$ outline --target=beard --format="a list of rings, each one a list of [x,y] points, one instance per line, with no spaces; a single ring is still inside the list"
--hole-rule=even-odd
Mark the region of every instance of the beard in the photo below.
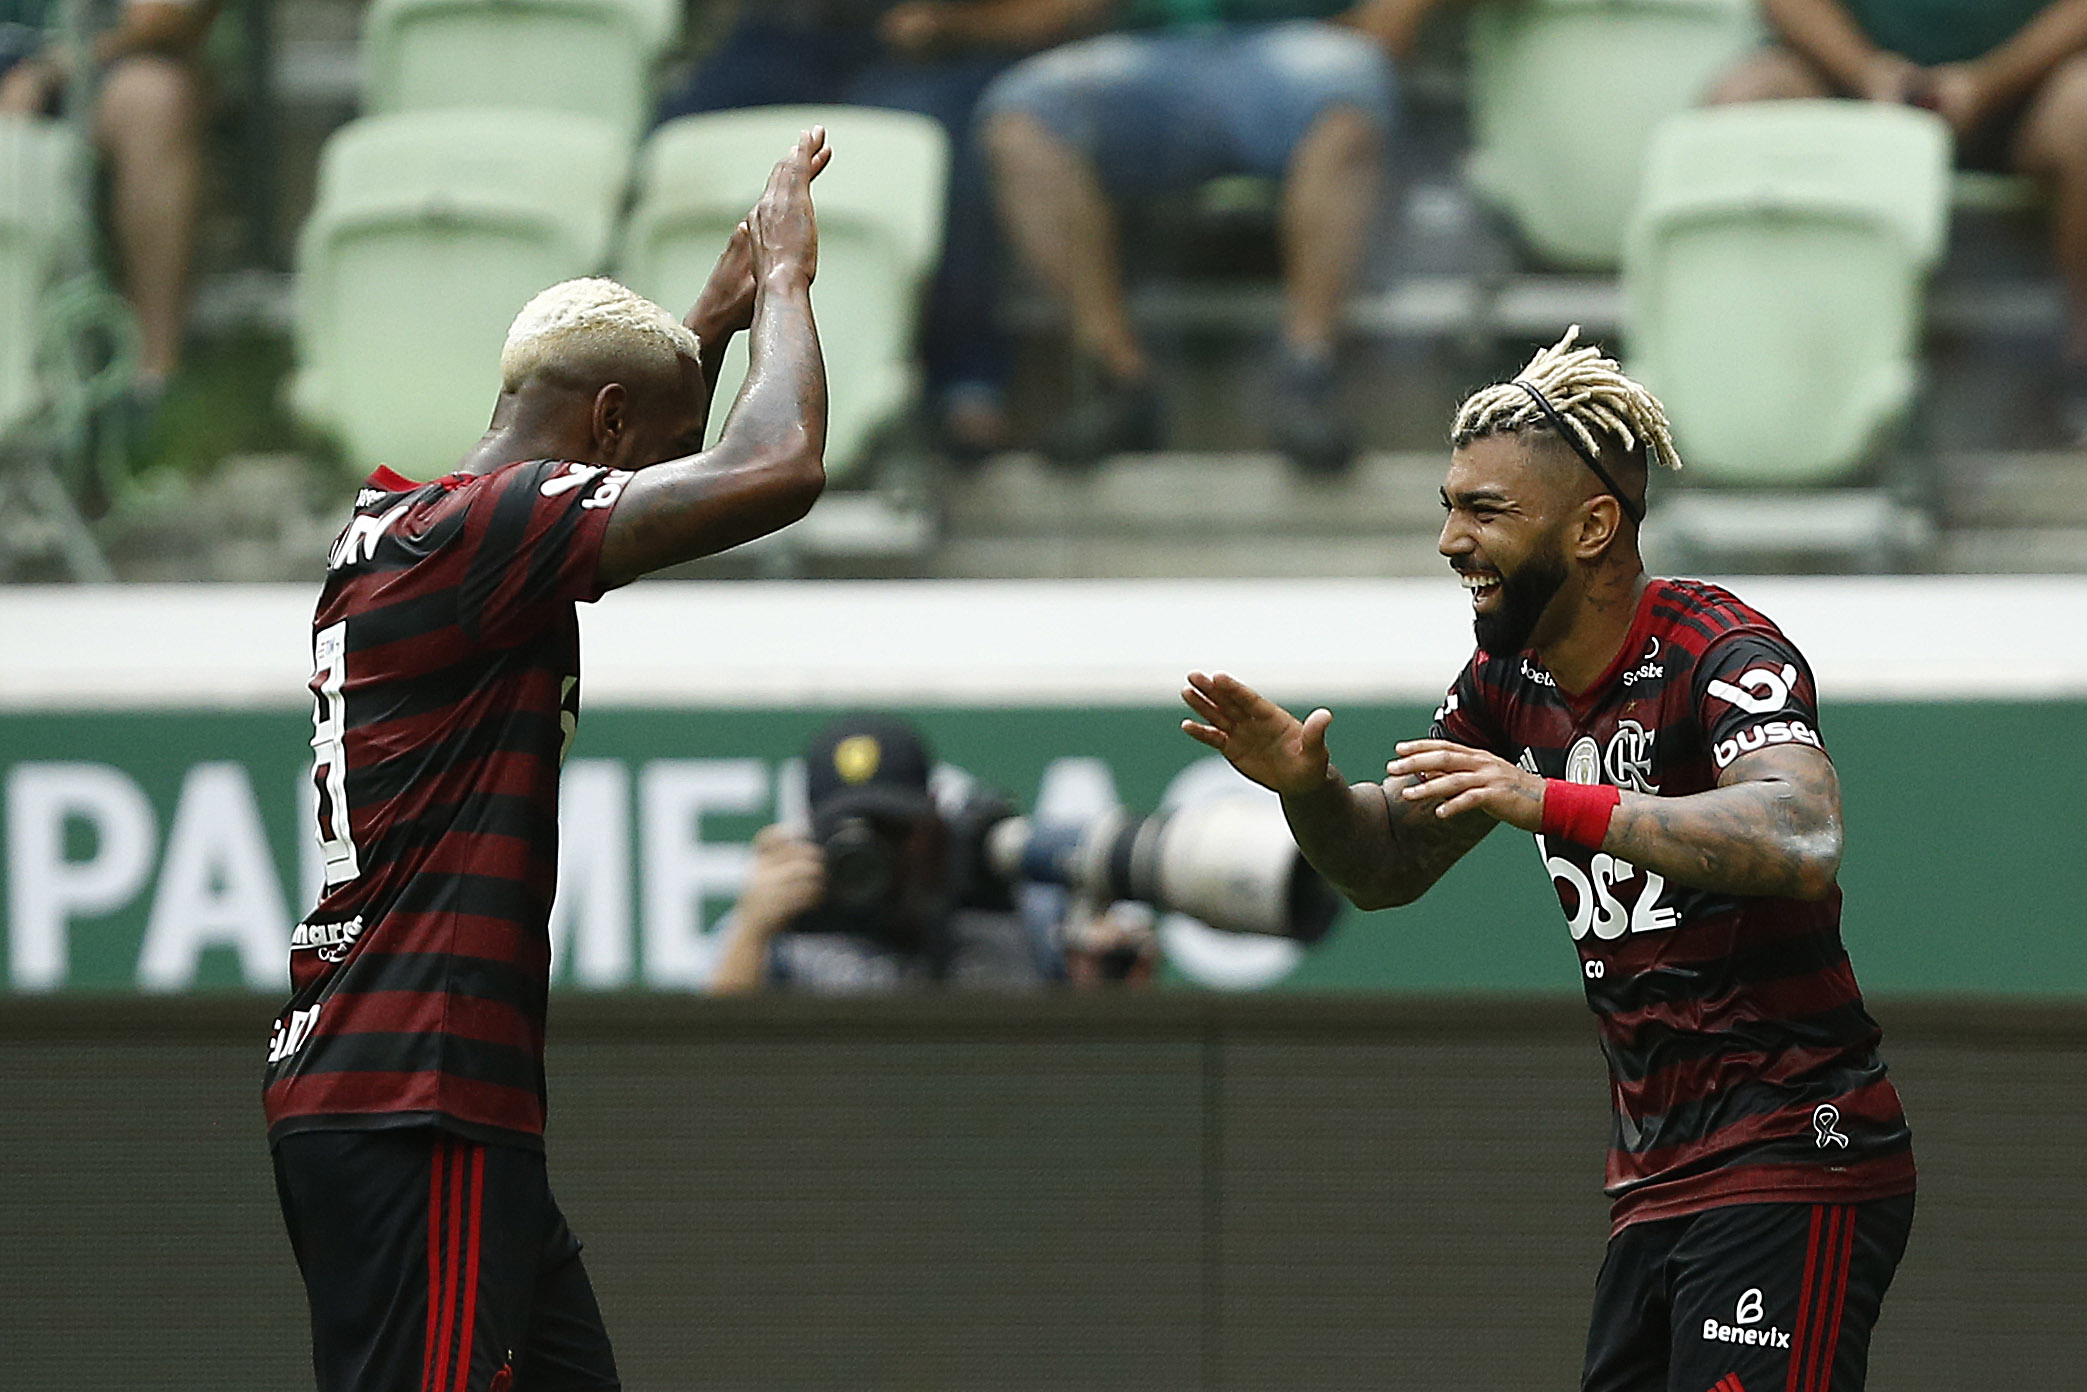
[[[1513,573],[1502,577],[1499,605],[1494,612],[1474,614],[1473,627],[1478,646],[1491,655],[1514,655],[1526,648],[1546,607],[1564,583],[1567,573],[1563,559],[1555,555],[1532,557]]]

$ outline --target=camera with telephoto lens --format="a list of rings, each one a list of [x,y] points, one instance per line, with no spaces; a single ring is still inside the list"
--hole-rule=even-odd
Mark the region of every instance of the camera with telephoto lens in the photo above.
[[[1309,945],[1322,941],[1337,916],[1340,900],[1335,890],[1303,859],[1276,800],[1251,794],[1211,798],[1138,818],[1118,809],[1084,822],[1038,822],[1012,815],[985,830],[983,856],[997,878],[1061,884],[1099,905],[1123,900],[1148,904],[1161,911],[1182,913],[1224,931],[1288,937]]]
[[[826,902],[846,914],[872,913],[895,896],[900,880],[899,852],[866,816],[848,816],[838,819],[820,841],[826,862]]]
[[[1309,944],[1324,938],[1338,912],[1339,896],[1299,854],[1277,800],[1251,793],[1209,799],[1139,818],[1118,809],[1078,822],[1032,820],[996,794],[976,788],[938,808],[928,789],[932,760],[918,732],[904,722],[877,715],[839,719],[816,737],[805,753],[812,836],[826,856],[824,900],[795,927],[855,932],[902,943],[931,938],[955,907],[1012,912],[1015,886],[1026,881],[1061,885],[1097,906],[1127,900],[1189,915],[1221,930],[1288,937]]]

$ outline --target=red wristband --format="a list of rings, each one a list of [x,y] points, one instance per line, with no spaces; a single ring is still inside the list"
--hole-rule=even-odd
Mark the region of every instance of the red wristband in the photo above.
[[[1612,785],[1587,785],[1546,778],[1542,807],[1542,832],[1547,837],[1555,837],[1592,849],[1599,849],[1604,839],[1614,811],[1620,803],[1620,789]]]

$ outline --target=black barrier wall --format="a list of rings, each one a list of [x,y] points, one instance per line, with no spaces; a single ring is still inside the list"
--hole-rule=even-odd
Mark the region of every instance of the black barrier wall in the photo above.
[[[1586,1308],[1607,1227],[1600,1183],[1607,1086],[1584,1010],[1559,1003],[1168,997],[713,1002],[565,996],[553,1004],[551,1173],[589,1262],[632,1389],[1421,1389],[1552,1392],[1575,1385]],[[257,1101],[269,1002],[72,1000],[0,1005],[0,1385],[13,1390],[308,1388],[302,1293],[276,1213]],[[1923,1182],[1913,1243],[1875,1339],[1872,1386],[1885,1392],[2087,1387],[2087,1007],[1887,1006],[1887,1053],[1914,1124]]]

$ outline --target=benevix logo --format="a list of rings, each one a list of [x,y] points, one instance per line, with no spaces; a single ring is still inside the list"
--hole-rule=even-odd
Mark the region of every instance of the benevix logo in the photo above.
[[[1735,1324],[1724,1324],[1713,1318],[1705,1318],[1701,1335],[1705,1341],[1783,1349],[1791,1348],[1791,1335],[1786,1331],[1772,1327],[1759,1327],[1765,1315],[1763,1291],[1759,1288],[1750,1288],[1742,1293],[1735,1308]]]
[[[291,951],[313,950],[322,962],[335,963],[343,960],[363,929],[364,923],[360,914],[344,921],[330,922],[305,922],[298,924],[293,931],[290,945]]]

